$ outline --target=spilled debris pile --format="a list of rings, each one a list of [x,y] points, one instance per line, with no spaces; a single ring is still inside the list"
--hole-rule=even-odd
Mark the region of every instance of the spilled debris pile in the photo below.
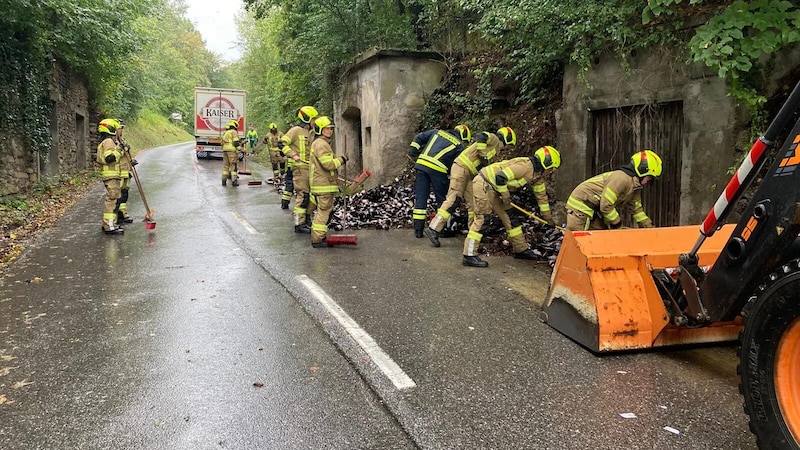
[[[395,179],[393,184],[383,185],[348,196],[336,197],[329,226],[331,230],[340,231],[347,229],[371,229],[382,230],[406,228],[410,229],[413,223],[412,216],[414,197],[414,168],[409,168]],[[563,233],[555,228],[537,222],[514,209],[512,213],[522,220],[524,233],[533,251],[552,267],[560,248]],[[497,216],[491,214],[484,225],[481,253],[489,255],[511,255],[512,248],[501,222]],[[443,237],[466,235],[468,228],[468,216],[466,207],[460,207],[454,213],[443,233]],[[532,193],[526,189],[512,195],[512,201],[517,204],[533,208],[536,202]],[[428,202],[428,214],[431,219],[436,212],[435,198],[432,194]]]

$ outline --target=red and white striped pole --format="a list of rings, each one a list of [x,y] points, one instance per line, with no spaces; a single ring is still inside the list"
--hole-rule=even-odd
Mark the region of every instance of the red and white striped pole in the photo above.
[[[694,257],[705,239],[712,236],[721,226],[735,204],[750,184],[765,162],[765,157],[775,144],[775,139],[792,117],[794,111],[800,108],[800,81],[794,89],[766,131],[753,145],[750,151],[701,225],[700,230],[701,235],[690,252],[690,256]]]

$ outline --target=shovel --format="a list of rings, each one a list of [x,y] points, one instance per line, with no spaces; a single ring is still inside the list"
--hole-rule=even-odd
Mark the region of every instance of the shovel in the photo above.
[[[133,167],[132,165],[131,170],[139,192],[141,198],[146,210],[145,216],[143,220],[145,224],[145,228],[148,230],[152,230],[156,228],[156,222],[152,218],[155,212],[149,208],[142,186],[136,170],[134,165]]]
[[[559,230],[564,231],[567,229],[556,225],[550,225],[548,222],[532,213],[520,207],[512,202],[511,205],[513,207],[536,221],[549,226],[552,226]]]

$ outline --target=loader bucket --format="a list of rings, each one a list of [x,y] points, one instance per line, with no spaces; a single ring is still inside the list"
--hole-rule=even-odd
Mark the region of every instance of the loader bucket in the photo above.
[[[560,332],[596,353],[653,348],[663,346],[736,340],[742,321],[717,323],[701,328],[686,328],[673,325],[651,273],[653,270],[677,268],[680,254],[688,252],[699,236],[698,226],[575,232],[566,231],[551,279],[551,285],[543,306],[545,322]],[[712,266],[733,231],[735,225],[727,225],[706,241],[698,253],[700,266]]]

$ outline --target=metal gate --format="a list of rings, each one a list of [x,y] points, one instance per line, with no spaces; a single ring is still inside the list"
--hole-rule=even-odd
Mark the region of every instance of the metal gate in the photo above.
[[[670,226],[679,225],[681,173],[681,150],[683,115],[682,102],[669,102],[656,104],[614,108],[592,111],[593,138],[588,171],[593,175],[613,170],[626,163],[635,152],[645,149],[653,150],[663,159],[663,174],[651,185],[644,187],[642,197],[645,210],[656,226]],[[630,215],[627,211],[623,219],[626,226],[632,226]]]

